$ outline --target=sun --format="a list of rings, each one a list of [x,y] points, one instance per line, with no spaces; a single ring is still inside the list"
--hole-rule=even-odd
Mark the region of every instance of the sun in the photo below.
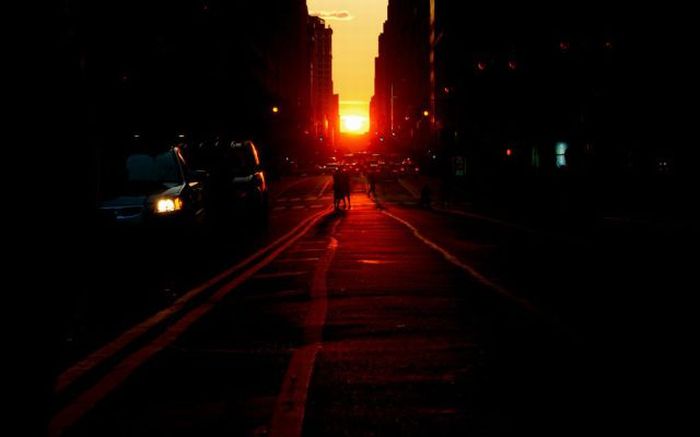
[[[341,118],[341,131],[345,132],[354,133],[361,133],[367,131],[367,127],[368,121],[367,117],[362,116],[358,115],[342,115]]]

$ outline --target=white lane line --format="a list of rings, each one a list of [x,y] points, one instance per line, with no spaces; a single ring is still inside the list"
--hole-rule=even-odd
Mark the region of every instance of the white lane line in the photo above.
[[[386,215],[392,218],[406,226],[413,232],[414,236],[433,249],[442,254],[445,259],[454,265],[460,268],[470,275],[480,283],[501,295],[515,302],[528,311],[537,312],[536,307],[525,299],[516,296],[508,290],[489,279],[473,267],[465,263],[455,256],[435,243],[425,237],[412,225],[408,222],[386,211],[381,211]]]
[[[420,197],[420,193],[413,187],[408,184],[405,180],[401,179],[397,180],[401,186],[413,197],[417,199],[421,198]]]
[[[113,356],[150,330],[179,312],[188,302],[209,288],[240,270],[271,249],[297,233],[311,221],[317,220],[317,217],[328,212],[322,211],[303,221],[289,232],[237,264],[189,291],[179,298],[169,307],[160,311],[129,329],[107,344],[92,353],[60,374],[57,380],[55,388],[56,392],[61,392],[86,373]]]
[[[228,294],[269,264],[273,261],[282,253],[304,236],[318,221],[331,212],[330,208],[311,217],[295,228],[299,232],[285,241],[283,237],[277,240],[283,243],[261,260],[251,266],[223,285],[209,298],[187,312],[177,321],[152,341],[129,355],[118,363],[103,377],[55,415],[49,425],[49,436],[56,436],[61,435],[65,429],[73,425],[99,402],[120,385],[135,371],[156,354],[171,344],[194,323],[207,313]],[[227,276],[223,273],[209,281],[216,284],[217,280]],[[261,250],[255,254],[265,253],[266,248]],[[248,259],[256,259],[254,255]],[[235,271],[236,267],[227,271]]]
[[[298,437],[302,435],[302,430],[308,396],[308,392],[316,359],[322,347],[322,335],[327,316],[328,307],[327,290],[327,274],[338,246],[337,240],[331,236],[328,249],[315,269],[310,292],[312,300],[311,306],[304,322],[304,336],[307,344],[296,350],[292,356],[276,404],[271,423],[269,435],[273,437]],[[332,236],[340,220],[337,220],[331,231]]]
[[[322,208],[326,205],[318,204],[313,204],[309,206],[311,207],[309,208],[314,209]]]
[[[285,197],[278,197],[280,198],[275,198],[275,201],[280,202],[285,202],[289,200],[289,198]]]
[[[296,202],[301,200],[301,198],[299,197],[296,197],[288,199],[292,202]]]
[[[320,198],[324,195],[323,194],[330,184],[331,183],[331,179],[329,178],[327,178],[320,191],[317,197]]]

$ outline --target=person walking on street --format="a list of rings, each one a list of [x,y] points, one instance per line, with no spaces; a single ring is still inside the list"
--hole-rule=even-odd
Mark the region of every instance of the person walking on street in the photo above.
[[[373,172],[369,172],[367,177],[369,185],[369,189],[367,194],[370,198],[374,199],[376,196],[376,178],[374,173]]]
[[[346,172],[342,172],[341,176],[342,178],[343,197],[343,201],[345,209],[351,209],[350,192],[350,175]]]
[[[342,199],[344,200],[343,188],[343,184],[342,180],[343,176],[340,169],[336,169],[333,175],[333,182],[334,204],[334,209],[337,211],[340,207],[340,200]]]

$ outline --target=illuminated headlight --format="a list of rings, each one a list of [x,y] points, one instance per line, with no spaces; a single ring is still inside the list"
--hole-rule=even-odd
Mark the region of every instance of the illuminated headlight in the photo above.
[[[160,214],[170,213],[173,212],[178,211],[182,209],[183,204],[181,199],[177,197],[173,198],[163,198],[159,199],[156,203],[156,212]]]

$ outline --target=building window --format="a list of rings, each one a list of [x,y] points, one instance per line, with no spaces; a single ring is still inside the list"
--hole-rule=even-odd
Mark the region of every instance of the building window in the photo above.
[[[560,142],[556,144],[555,150],[556,160],[556,164],[557,168],[563,168],[567,166],[566,155],[568,148],[568,144],[564,142]]]

